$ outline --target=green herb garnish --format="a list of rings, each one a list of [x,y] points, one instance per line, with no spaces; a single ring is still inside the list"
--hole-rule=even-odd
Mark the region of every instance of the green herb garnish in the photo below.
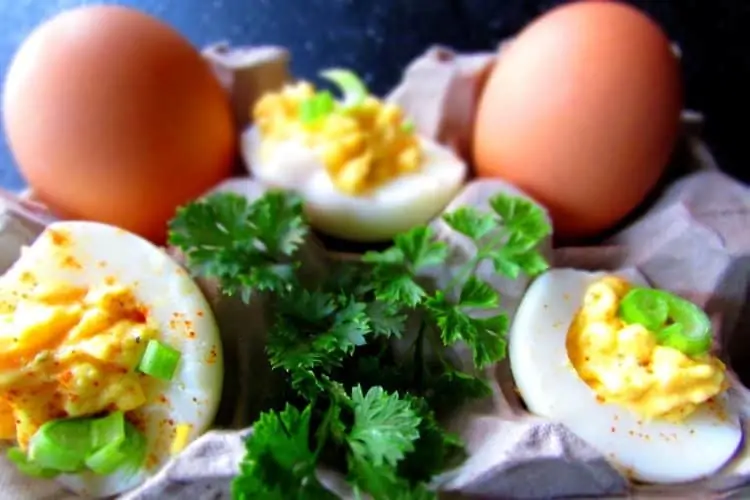
[[[353,72],[349,70],[338,68],[334,68],[320,72],[320,77],[333,83],[338,87],[342,95],[342,99],[340,102],[343,108],[351,108],[359,106],[363,103],[369,94],[369,90],[363,81]]]
[[[630,290],[623,298],[620,303],[619,314],[623,321],[630,324],[640,324],[655,334],[658,343],[678,350],[689,356],[704,354],[709,351],[712,343],[711,321],[705,312],[695,304],[674,294],[661,290],[637,287]]]
[[[367,252],[359,262],[331,262],[332,271],[326,280],[305,281],[297,251],[309,230],[298,195],[273,190],[251,204],[238,195],[226,193],[210,196],[181,208],[170,225],[170,242],[183,250],[192,273],[217,279],[224,293],[248,299],[263,291],[275,316],[265,346],[272,368],[283,375],[284,385],[254,425],[246,443],[247,451],[231,490],[235,499],[335,498],[319,481],[314,471],[322,464],[342,471],[357,497],[367,493],[377,499],[428,499],[436,496],[427,486],[431,478],[464,458],[461,440],[441,427],[437,420],[467,401],[491,394],[480,369],[504,358],[508,319],[497,312],[499,294],[475,273],[482,262],[490,262],[498,272],[510,277],[538,274],[548,266],[536,247],[551,230],[540,208],[525,200],[504,195],[493,197],[490,211],[462,208],[444,217],[445,222],[474,241],[476,251],[445,289],[439,290],[422,277],[431,267],[446,266],[453,251],[425,225],[395,237],[393,246],[382,252]],[[443,348],[462,341],[473,353],[476,367],[464,372],[453,364]],[[401,347],[397,350],[393,339],[400,339]]]
[[[359,106],[363,103],[369,94],[369,90],[363,81],[353,71],[337,68],[320,71],[320,77],[334,84],[341,93],[341,99],[337,101],[328,90],[319,90],[312,96],[302,101],[299,107],[299,118],[302,123],[310,125],[334,113],[346,112]]]
[[[61,473],[77,473],[89,470],[97,474],[106,475],[120,470],[126,473],[135,473],[142,465],[146,455],[146,439],[132,424],[126,421],[123,412],[117,411],[101,417],[59,419],[46,422],[31,437],[27,454],[18,448],[8,449],[7,456],[21,472],[34,477],[53,477]]]

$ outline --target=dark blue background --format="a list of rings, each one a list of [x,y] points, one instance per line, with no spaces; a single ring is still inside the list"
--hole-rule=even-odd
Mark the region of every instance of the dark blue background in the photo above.
[[[494,47],[498,41],[515,33],[536,15],[565,0],[534,1],[530,0],[128,0],[113,2],[96,2],[81,0],[2,0],[0,5],[0,67],[4,74],[14,52],[29,32],[44,19],[64,9],[89,3],[117,3],[135,6],[172,24],[198,46],[225,39],[234,44],[282,44],[292,49],[294,73],[311,78],[322,66],[349,66],[364,75],[377,93],[386,92],[398,79],[405,64],[432,43],[443,43],[462,50],[484,50]],[[688,107],[703,111],[707,117],[706,136],[721,164],[727,171],[750,181],[746,143],[749,126],[745,123],[750,85],[750,3],[743,0],[645,0],[631,2],[647,10],[682,47]],[[17,188],[24,184],[16,172],[4,142],[0,151],[0,187]]]

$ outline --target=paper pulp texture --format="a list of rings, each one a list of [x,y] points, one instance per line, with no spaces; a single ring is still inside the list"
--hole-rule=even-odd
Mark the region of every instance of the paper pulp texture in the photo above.
[[[544,249],[554,266],[634,273],[654,286],[680,293],[699,303],[709,314],[715,327],[715,349],[729,365],[733,384],[728,395],[741,414],[744,428],[750,416],[750,393],[739,379],[750,380],[750,194],[749,189],[720,172],[697,133],[700,117],[684,114],[685,131],[676,167],[683,175],[663,188],[640,216],[596,246],[553,248],[548,241]],[[714,477],[688,485],[660,486],[633,485],[591,445],[584,442],[561,425],[526,413],[517,396],[507,361],[487,372],[493,382],[493,397],[461,410],[449,423],[465,440],[469,456],[463,465],[434,479],[445,498],[551,499],[556,498],[750,498],[750,455],[744,443],[733,461]],[[121,498],[129,500],[184,499],[197,500],[230,498],[229,488],[244,453],[244,438],[251,433],[252,418],[260,409],[264,391],[273,390],[263,379],[269,373],[262,347],[267,324],[264,303],[245,304],[219,294],[212,282],[200,282],[213,305],[222,332],[227,370],[226,378],[239,384],[226,384],[217,425],[221,426],[192,443],[149,481]],[[421,132],[466,155],[479,86],[495,58],[492,54],[459,55],[442,46],[430,49],[407,68],[401,83],[387,98],[402,104]],[[7,268],[50,219],[36,206],[6,193],[4,211],[0,219],[0,265]],[[75,499],[51,481],[27,479],[0,457],[0,490],[4,499]],[[524,194],[500,180],[476,180],[469,182],[447,210],[463,205],[482,206],[498,191]],[[527,280],[509,281],[482,267],[478,272],[501,293],[504,311],[512,317],[528,284]],[[433,272],[437,283],[450,279],[451,271],[472,251],[466,241],[437,219],[432,225],[453,250],[451,265]],[[232,190],[253,199],[263,194],[264,187],[249,178],[236,178],[216,187],[220,190]],[[312,240],[302,251],[306,267],[312,272],[325,272],[328,255]],[[320,471],[322,481],[343,497],[349,496],[341,477],[331,471]],[[237,94],[236,82],[253,78],[243,77],[228,78]],[[283,78],[271,78],[274,87]],[[274,66],[277,75],[285,72]]]

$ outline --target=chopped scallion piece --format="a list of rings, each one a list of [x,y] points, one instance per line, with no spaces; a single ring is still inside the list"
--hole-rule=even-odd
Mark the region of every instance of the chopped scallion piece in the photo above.
[[[158,341],[151,339],[148,343],[138,368],[141,372],[153,377],[163,380],[169,381],[173,376],[181,356],[180,352]]]
[[[320,72],[321,77],[335,84],[340,90],[343,96],[342,106],[346,108],[350,108],[360,106],[368,96],[369,92],[365,84],[354,72],[344,69],[335,68]]]
[[[47,422],[40,427],[32,437],[29,444],[28,460],[40,467],[65,472],[76,472],[83,468],[85,460],[91,450],[92,445],[91,438],[91,419],[61,419]]]
[[[410,133],[414,132],[416,127],[415,126],[414,122],[410,120],[404,120],[401,127],[403,132]]]
[[[125,474],[134,474],[141,468],[146,458],[147,446],[147,441],[145,435],[139,431],[135,426],[126,421],[126,438],[119,450],[126,456],[125,460],[119,465],[118,469]]]
[[[623,321],[630,324],[640,324],[651,331],[655,332],[661,329],[667,321],[669,312],[669,306],[666,300],[659,294],[647,288],[633,288],[623,298],[620,304],[619,314]]]
[[[86,458],[85,463],[88,468],[97,474],[105,475],[113,472],[119,468],[125,461],[128,457],[123,450],[123,446],[125,439],[124,433],[121,441],[114,441],[93,452]]]
[[[106,416],[97,419],[93,419],[91,425],[91,433],[92,449],[96,450],[114,443],[121,444],[125,438],[125,419],[123,411],[113,412]]]
[[[29,461],[25,453],[20,448],[14,447],[7,450],[7,457],[22,473],[32,477],[43,478],[51,478],[57,476],[59,472],[55,470],[42,467],[33,462]]]
[[[672,322],[658,333],[658,340],[660,344],[676,349],[689,356],[704,354],[710,350],[712,342],[711,327],[712,327],[710,319],[698,306],[686,300],[680,298],[676,298],[670,305],[670,318]]]
[[[645,288],[633,288],[623,298],[620,305],[619,315],[624,322],[632,324],[639,324],[655,333],[658,343],[678,350],[689,356],[704,354],[710,349],[712,340],[710,319],[698,306],[683,298],[665,291]]]
[[[299,109],[299,119],[305,124],[312,124],[332,113],[335,109],[335,100],[329,91],[319,91],[311,97],[301,102]]]

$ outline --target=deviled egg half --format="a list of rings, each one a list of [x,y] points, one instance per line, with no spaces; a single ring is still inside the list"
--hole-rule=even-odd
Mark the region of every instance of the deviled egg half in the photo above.
[[[349,71],[337,69],[323,72],[322,76],[341,87],[343,98],[337,101],[327,90],[318,91],[308,82],[299,82],[263,96],[253,109],[254,126],[242,135],[242,153],[251,173],[265,185],[296,191],[305,201],[305,210],[312,226],[323,233],[349,240],[366,242],[386,240],[417,225],[424,224],[441,212],[462,187],[468,168],[452,151],[427,138],[418,135],[397,105],[384,102],[370,94],[358,77]]]
[[[521,303],[509,333],[509,358],[516,385],[530,412],[561,423],[598,450],[628,477],[642,482],[661,483],[687,482],[712,475],[730,461],[743,440],[739,416],[725,392],[729,385],[725,365],[711,354],[711,322],[700,308],[679,296],[630,282],[618,276],[567,269],[552,269],[532,283]]]
[[[223,361],[219,333],[209,304],[188,274],[162,250],[132,233],[104,224],[89,222],[54,222],[26,249],[0,280],[0,438],[13,442],[7,456],[27,475],[57,478],[65,487],[85,497],[106,497],[130,490],[158,471],[167,460],[209,427],[217,411],[223,378]]]

